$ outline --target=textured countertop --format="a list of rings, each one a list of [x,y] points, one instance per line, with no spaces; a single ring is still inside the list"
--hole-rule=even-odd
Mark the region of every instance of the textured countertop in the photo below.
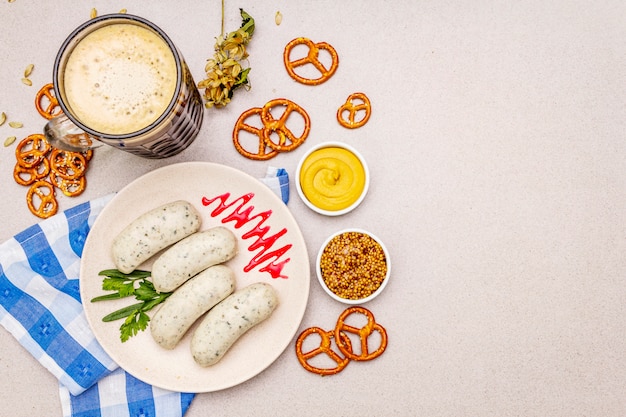
[[[291,346],[264,372],[237,387],[196,396],[186,416],[471,416],[624,416],[626,409],[626,155],[626,4],[622,1],[408,1],[256,1],[226,2],[226,32],[240,26],[239,6],[256,18],[256,31],[249,48],[251,91],[236,91],[233,102],[225,109],[207,109],[201,133],[189,149],[174,157],[153,162],[109,148],[98,149],[87,173],[87,190],[77,198],[58,198],[61,210],[116,191],[143,174],[161,166],[184,161],[209,161],[231,166],[259,178],[269,165],[284,167],[292,175],[290,209],[299,224],[312,261],[325,237],[342,228],[355,227],[371,230],[387,244],[393,263],[392,279],[382,295],[366,305],[388,329],[388,350],[375,361],[352,365],[339,375],[321,378],[300,368]],[[161,26],[180,48],[197,82],[201,79],[220,26],[220,1],[89,1],[39,2],[17,0],[0,2],[0,111],[25,125],[20,130],[0,125],[0,139],[42,132],[43,120],[34,110],[33,99],[38,87],[51,81],[53,61],[59,46],[73,28],[88,19],[94,6],[100,15],[126,9]],[[366,199],[355,211],[340,217],[324,217],[308,209],[298,198],[293,181],[298,160],[308,146],[328,140],[342,141],[356,147],[368,160],[373,179]],[[249,161],[235,151],[230,137],[235,120],[245,110],[280,96],[304,106],[314,122],[305,146],[267,162]],[[61,416],[57,381],[0,326],[0,408],[14,416]],[[284,46],[299,35],[332,44],[341,58],[338,70],[330,81],[314,88],[290,80],[281,61]],[[39,221],[26,210],[25,188],[12,181],[15,144],[0,148],[0,176],[2,183],[0,242]],[[301,328],[332,324],[344,306],[330,299],[319,286],[312,271],[311,292]],[[335,120],[336,109],[355,91],[367,93],[374,107],[370,121],[361,129],[345,130]],[[35,63],[31,88],[21,83],[23,68]],[[284,16],[281,25],[274,23],[277,10]]]

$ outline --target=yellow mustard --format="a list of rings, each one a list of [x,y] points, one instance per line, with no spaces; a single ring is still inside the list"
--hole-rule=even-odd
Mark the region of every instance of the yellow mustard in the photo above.
[[[301,168],[299,181],[303,193],[309,202],[321,209],[329,211],[338,211],[349,207],[359,199],[364,190],[366,179],[365,169],[356,155],[345,148],[329,146],[313,151],[304,161]]]

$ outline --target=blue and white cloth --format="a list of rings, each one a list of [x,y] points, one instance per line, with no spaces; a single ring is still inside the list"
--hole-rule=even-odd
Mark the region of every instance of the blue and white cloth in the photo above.
[[[141,382],[119,368],[98,344],[86,320],[79,293],[79,280],[80,260],[87,235],[97,216],[113,195],[109,195],[90,202],[84,203],[32,226],[0,245],[0,323],[46,368],[58,378],[63,417],[145,415],[161,417],[183,416],[195,394],[166,391]]]
[[[267,185],[270,189],[282,199],[285,204],[287,204],[289,200],[289,177],[286,169],[269,166],[264,177],[259,180]]]
[[[110,194],[67,210],[28,228],[0,245],[0,324],[10,332],[22,346],[59,380],[59,388],[63,417],[124,416],[144,415],[158,417],[183,417],[196,394],[167,391],[142,382],[125,372],[108,356],[97,342],[87,322],[80,299],[79,286],[80,261],[86,238],[97,216],[115,194]],[[268,174],[270,178],[262,179],[286,204],[288,200],[288,177],[284,171],[278,169]]]

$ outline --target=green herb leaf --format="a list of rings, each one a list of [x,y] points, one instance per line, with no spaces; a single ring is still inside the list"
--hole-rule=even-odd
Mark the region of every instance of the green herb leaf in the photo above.
[[[144,304],[142,301],[141,303],[137,303],[120,309],[113,312],[103,317],[102,321],[109,322],[118,320],[126,318],[140,310]]]
[[[124,319],[124,323],[120,327],[120,338],[122,342],[127,341],[130,337],[135,336],[139,331],[145,331],[151,318],[145,313],[153,308],[167,299],[173,293],[169,292],[160,293],[156,291],[152,282],[146,279],[151,277],[150,271],[134,271],[129,274],[125,274],[116,269],[102,270],[98,275],[105,276],[102,286],[103,290],[115,292],[92,298],[91,302],[95,302],[120,299],[126,297],[132,296],[140,302],[119,309],[103,317],[103,322],[109,322]]]
[[[129,338],[136,335],[140,331],[144,331],[147,327],[148,323],[150,319],[148,315],[141,311],[137,311],[136,313],[128,317],[125,321],[120,327],[120,338],[122,342],[126,342]]]
[[[135,290],[134,294],[135,294],[136,299],[144,301],[148,301],[158,297],[159,293],[155,290],[153,284],[148,281],[142,281],[139,285]]]
[[[113,293],[100,296],[92,298],[90,302],[96,302],[103,301],[114,300],[122,298],[118,292],[114,293]]]
[[[119,294],[119,298],[127,297],[133,294],[134,290],[134,281],[126,280],[122,278],[114,278],[108,277],[104,279],[102,285],[102,289],[106,291],[115,291]]]
[[[134,279],[143,279],[147,278],[151,276],[151,272],[142,270],[135,270],[127,274],[123,273],[116,269],[108,269],[106,270],[100,271],[98,275],[105,276],[113,278]]]

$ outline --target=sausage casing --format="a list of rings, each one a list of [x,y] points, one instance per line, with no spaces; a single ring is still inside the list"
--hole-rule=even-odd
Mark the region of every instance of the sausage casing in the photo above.
[[[189,279],[210,266],[226,262],[237,254],[237,240],[235,236],[229,229],[219,226],[200,232],[195,233],[183,239],[162,253],[155,261],[152,268],[152,281],[156,290],[160,292],[168,292],[173,291]]]
[[[232,270],[224,265],[216,265],[206,269],[190,279],[169,296],[150,321],[150,329],[152,337],[162,347],[166,349],[173,349],[197,319],[233,292],[235,288],[235,276]]]
[[[251,328],[269,318],[278,304],[278,298],[275,290],[270,284],[259,282],[247,286],[233,293],[210,310],[195,330],[191,342],[191,352],[194,359],[200,366],[207,367],[218,362],[238,339]]]
[[[158,207],[139,216],[123,229],[114,239],[111,251],[113,261],[117,269],[123,273],[130,273],[140,265],[161,250],[198,231],[201,225],[201,217],[195,208],[188,202],[179,200]]]

